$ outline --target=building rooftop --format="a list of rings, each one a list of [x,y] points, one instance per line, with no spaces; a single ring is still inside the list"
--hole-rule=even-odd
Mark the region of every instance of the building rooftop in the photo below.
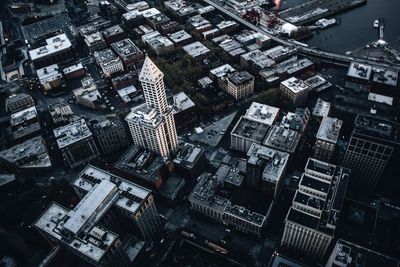
[[[169,1],[165,1],[164,4],[165,6],[182,16],[188,15],[196,12],[196,11],[192,6],[188,5],[187,4],[185,1],[171,0]]]
[[[127,86],[117,90],[118,95],[119,95],[124,102],[127,103],[133,100],[131,96],[137,96],[135,95],[139,92],[138,91],[135,86],[131,85]]]
[[[122,60],[124,60],[130,57],[137,55],[142,55],[143,53],[132,41],[131,39],[127,38],[120,41],[116,42],[112,44],[111,45],[113,49],[118,55]]]
[[[318,98],[313,110],[312,115],[318,117],[323,117],[321,118],[328,117],[329,115],[331,104],[330,102],[327,102],[320,98]]]
[[[200,15],[197,15],[193,16],[188,19],[188,23],[194,28],[199,31],[203,31],[212,27],[212,25],[208,20],[204,18]]]
[[[253,121],[262,123],[270,126],[274,123],[277,118],[279,114],[279,108],[274,107],[263,104],[256,102],[252,102],[251,106],[247,109],[246,113],[244,116],[245,118]]]
[[[29,51],[29,54],[32,60],[33,61],[60,52],[64,50],[69,49],[73,46],[72,45],[66,34],[61,34],[56,36],[46,39],[46,45]]]
[[[195,107],[195,103],[183,92],[181,92],[179,93],[174,95],[173,98],[173,112],[176,113],[190,108]]]
[[[157,174],[160,169],[165,166],[163,159],[155,153],[147,149],[132,145],[123,154],[114,165],[115,168],[129,175],[148,181],[152,182],[156,181],[159,177]]]
[[[214,176],[215,176],[219,183],[220,184],[227,183],[240,187],[244,180],[244,176],[242,174],[241,175],[239,170],[226,164],[220,164],[220,165],[216,172]]]
[[[224,212],[232,216],[237,217],[242,220],[244,220],[255,225],[259,227],[262,227],[266,219],[266,217],[255,212],[253,212],[241,206],[233,205],[229,205]]]
[[[99,101],[100,98],[101,100],[101,95],[99,91],[98,92],[97,87],[94,81],[91,77],[87,77],[81,80],[82,87],[73,90],[73,92],[74,96],[78,99],[84,99],[91,102],[95,102]]]
[[[44,140],[41,136],[38,136],[16,145],[6,150],[0,151],[0,157],[6,161],[16,165],[20,168],[37,168],[50,167],[51,163]]]
[[[274,47],[266,51],[265,50],[265,55],[266,55],[273,60],[276,61],[280,60],[282,58],[288,57],[296,53],[297,52],[297,48],[285,47],[280,45],[275,47]]]
[[[235,85],[238,86],[245,84],[254,80],[254,76],[249,73],[250,72],[244,71],[239,71],[228,75],[228,80]]]
[[[107,132],[112,131],[116,129],[123,129],[123,125],[121,121],[117,118],[108,118],[110,119],[105,119],[94,124],[92,124],[92,128],[93,134],[97,134],[101,135]]]
[[[103,30],[103,35],[105,38],[110,37],[114,35],[117,35],[125,32],[124,31],[119,25],[115,25],[113,26],[112,26]]]
[[[22,124],[26,122],[34,119],[38,117],[37,111],[35,106],[30,106],[32,107],[29,107],[20,111],[11,114],[10,123],[11,126],[17,126]]]
[[[238,120],[238,121],[231,133],[231,135],[237,136],[251,140],[258,143],[262,142],[262,141],[270,129],[271,127],[270,125],[256,121],[251,120],[243,116]]]
[[[354,129],[353,134],[361,135],[378,139],[395,144],[400,144],[400,125],[396,123],[374,117],[371,117],[362,115],[358,115],[355,121]]]
[[[114,243],[117,239],[117,235],[105,229],[98,226],[94,226],[83,235],[79,236],[73,236],[68,239],[65,238],[64,229],[64,224],[69,222],[70,213],[74,212],[67,209],[53,202],[48,208],[34,224],[38,229],[63,242],[73,250],[76,250],[80,255],[81,253],[95,262],[99,262],[106,253],[107,250],[111,248]]]
[[[395,267],[399,267],[399,261],[393,258],[391,258],[380,253],[360,246],[350,242],[340,239],[339,239],[336,244],[333,250],[330,258],[327,263],[326,267],[349,267],[353,266],[368,267],[380,266]]]
[[[221,30],[223,30],[227,28],[232,27],[238,26],[238,25],[235,21],[229,20],[225,20],[221,22],[217,24],[216,23],[216,27]]]
[[[139,10],[131,10],[126,13],[122,14],[123,19],[125,19],[127,21],[140,17],[144,16],[143,15],[143,12]]]
[[[184,142],[186,143],[183,143],[179,144],[179,150],[174,160],[173,161],[174,163],[182,166],[187,168],[191,168],[196,164],[199,159],[204,153],[204,149],[199,146],[188,143]]]
[[[372,78],[373,82],[390,86],[396,87],[398,82],[398,71],[397,71],[390,69],[385,69],[377,67],[373,67],[372,69],[373,73],[373,77]]]
[[[262,175],[262,179],[274,183],[278,183],[278,182],[286,168],[288,161],[289,157],[289,153],[279,151],[274,149],[257,144],[253,143],[247,153],[247,162],[256,165],[260,161],[266,164]]]
[[[25,101],[26,107],[33,106],[35,105],[35,103],[33,99],[29,94],[23,93],[17,93],[19,94],[14,94],[9,96],[6,100],[6,106],[8,107],[22,100],[26,100],[30,103],[26,103]]]
[[[114,53],[111,49],[105,49],[103,50],[94,52],[94,56],[96,60],[97,64],[98,64],[101,66],[106,66],[110,64],[112,64],[120,60]]]
[[[227,64],[220,66],[211,70],[210,69],[210,74],[218,78],[219,79],[224,79],[227,75],[236,71],[231,65]]]
[[[310,117],[310,113],[308,109],[309,108],[296,108],[295,112],[289,112],[283,116],[279,125],[280,126],[293,130],[295,130],[301,133],[303,132],[308,124],[309,119]]]
[[[140,1],[130,4],[126,5],[125,9],[126,8],[128,10],[137,10],[141,11],[149,8],[149,4],[145,1]]]
[[[322,140],[333,143],[336,143],[339,136],[342,125],[343,122],[340,120],[335,118],[325,117],[323,118],[316,136],[316,138]]]
[[[58,147],[61,149],[74,143],[89,137],[93,135],[92,134],[89,129],[84,119],[79,119],[81,120],[76,121],[64,126],[54,129],[54,134],[57,141]]]
[[[135,122],[142,125],[147,127],[156,128],[161,122],[163,118],[159,114],[155,108],[151,109],[149,109],[145,103],[131,109],[131,111],[125,118],[126,121]]]
[[[37,75],[40,83],[42,84],[62,78],[62,75],[59,70],[59,66],[57,64],[53,64],[36,70]]]
[[[295,77],[292,77],[288,79],[281,82],[281,85],[285,86],[287,88],[295,94],[302,92],[310,89],[310,86],[305,82]]]
[[[139,75],[139,81],[148,82],[156,82],[164,77],[164,75],[160,70],[148,56],[145,59],[143,66]]]
[[[241,59],[245,60],[250,63],[249,64],[254,66],[260,70],[262,70],[275,64],[275,61],[267,56],[265,53],[257,49],[252,51],[241,55]]]
[[[154,8],[150,8],[150,9],[143,10],[142,13],[143,17],[148,18],[150,18],[161,13],[158,9]]]
[[[198,41],[197,41],[190,44],[183,46],[184,51],[194,58],[200,57],[206,55],[211,52],[207,47],[200,42]]]
[[[365,80],[369,81],[371,76],[372,70],[372,66],[353,61],[350,65],[347,74],[347,76],[354,78]]]
[[[63,69],[64,76],[65,75],[66,75],[73,72],[80,70],[84,68],[82,64],[83,63],[78,63],[73,65],[72,65]]]
[[[104,39],[102,35],[99,31],[96,31],[96,32],[85,35],[85,42],[88,47],[89,47],[94,44],[97,43],[101,42],[105,42]]]
[[[192,36],[190,34],[183,30],[181,30],[170,34],[168,34],[168,38],[170,39],[176,44],[181,42],[192,38]]]
[[[208,6],[202,7],[197,10],[200,15],[208,13],[213,11],[216,9],[213,6],[209,5]]]
[[[301,133],[295,130],[287,128],[284,126],[280,126],[274,125],[270,131],[268,135],[263,142],[264,145],[270,147],[289,153],[293,153],[296,149],[301,136]]]
[[[147,198],[151,193],[151,191],[134,183],[124,179],[118,176],[98,168],[91,165],[88,165],[77,177],[72,183],[73,186],[78,188],[81,190],[88,192],[103,181],[107,181],[107,184],[112,183],[115,185],[116,189],[114,202],[112,202],[113,205],[130,213],[135,214],[139,210],[141,205]]]
[[[169,48],[174,47],[174,45],[172,41],[168,38],[160,35],[149,39],[148,40],[147,42],[150,47],[157,52],[163,48]]]

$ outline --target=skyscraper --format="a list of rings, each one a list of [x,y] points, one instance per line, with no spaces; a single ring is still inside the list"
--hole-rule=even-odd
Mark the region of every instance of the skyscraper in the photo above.
[[[140,146],[147,148],[163,156],[169,156],[177,147],[177,137],[175,123],[172,111],[172,106],[168,105],[165,90],[163,78],[163,74],[151,60],[148,56],[146,58],[139,76],[140,83],[141,82],[146,103],[133,108],[126,118],[125,118],[128,123],[134,144]]]
[[[388,163],[396,146],[400,146],[400,125],[392,122],[383,120],[378,118],[374,118],[361,115],[358,115],[355,121],[354,129],[343,161],[343,166],[351,169],[351,183],[352,189],[360,189],[364,191],[371,192],[374,190]]]

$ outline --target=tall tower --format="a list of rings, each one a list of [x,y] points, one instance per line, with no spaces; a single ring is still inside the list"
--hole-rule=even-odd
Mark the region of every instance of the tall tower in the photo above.
[[[163,156],[170,156],[172,152],[176,150],[177,144],[177,139],[176,128],[172,110],[172,106],[168,105],[164,87],[163,74],[151,60],[148,56],[145,60],[139,76],[139,79],[142,85],[144,95],[146,103],[133,108],[125,119],[128,123],[134,144],[151,150]]]
[[[396,147],[400,146],[400,125],[392,122],[373,117],[358,115],[355,121],[354,129],[343,161],[343,166],[351,169],[351,180],[350,184],[352,189],[359,191],[373,192],[383,173]]]

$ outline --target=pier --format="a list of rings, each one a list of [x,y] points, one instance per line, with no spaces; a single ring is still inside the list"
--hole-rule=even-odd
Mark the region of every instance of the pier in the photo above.
[[[279,13],[279,17],[291,23],[299,26],[311,23],[323,18],[329,17],[364,4],[368,1],[366,0],[326,0],[322,1],[318,0],[311,0],[313,1],[308,1],[303,4],[287,9]]]

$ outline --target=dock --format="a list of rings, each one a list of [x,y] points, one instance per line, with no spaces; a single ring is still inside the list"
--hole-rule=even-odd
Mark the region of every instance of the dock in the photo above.
[[[326,0],[322,1],[318,0],[313,0],[305,2],[306,3],[285,10],[279,13],[279,17],[295,25],[300,26],[314,22],[322,18],[326,18],[340,13],[350,9],[355,8],[366,3],[368,0]]]

